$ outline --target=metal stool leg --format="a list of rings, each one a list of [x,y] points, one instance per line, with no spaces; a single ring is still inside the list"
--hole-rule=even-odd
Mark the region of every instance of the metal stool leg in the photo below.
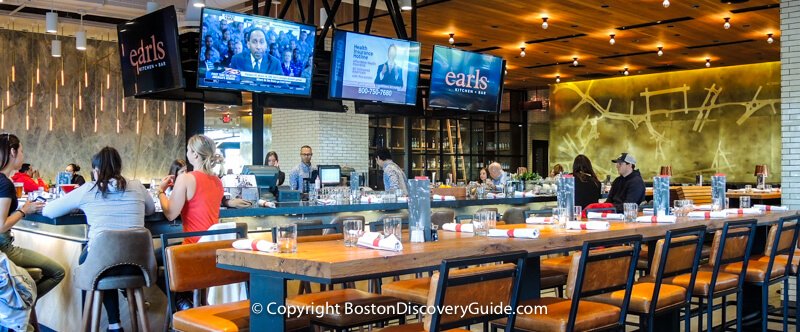
[[[94,300],[93,298],[91,328],[91,332],[99,332],[99,327],[101,315],[103,294],[102,295],[102,291],[96,290],[93,293]]]
[[[128,309],[129,309],[129,315],[132,328],[132,331],[139,331],[137,324],[137,318],[136,314],[137,310],[137,307],[135,303],[134,294],[131,288],[126,289]],[[138,310],[144,310],[144,308],[138,308]]]
[[[82,331],[87,332],[90,330],[90,320],[93,302],[93,296],[90,295],[85,297],[83,313],[82,314]]]
[[[138,310],[139,321],[139,325],[142,331],[149,331],[149,323],[148,321],[144,303],[143,291],[142,288],[135,288],[134,291],[135,298]]]

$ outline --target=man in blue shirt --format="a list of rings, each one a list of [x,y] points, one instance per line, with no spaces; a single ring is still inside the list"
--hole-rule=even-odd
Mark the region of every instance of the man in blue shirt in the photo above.
[[[397,164],[392,161],[390,152],[387,148],[383,147],[377,149],[375,158],[377,163],[383,170],[383,178],[385,191],[395,191],[399,189],[403,195],[408,195],[408,192],[406,184],[407,177],[401,168]]]
[[[510,178],[507,172],[502,170],[502,166],[499,163],[495,162],[488,166],[489,175],[491,179],[491,183],[498,189],[503,188]]]
[[[306,178],[310,178],[312,173],[316,168],[316,167],[312,165],[311,160],[313,155],[311,146],[303,145],[300,150],[301,163],[299,164],[290,171],[289,178],[289,184],[292,190],[303,190],[303,180]]]

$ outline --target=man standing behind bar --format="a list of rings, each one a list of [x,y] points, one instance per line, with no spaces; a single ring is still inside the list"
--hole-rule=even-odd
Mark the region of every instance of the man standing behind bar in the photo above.
[[[406,183],[407,178],[406,175],[398,165],[392,161],[390,152],[386,147],[381,147],[377,149],[375,158],[377,163],[383,170],[383,178],[385,191],[392,191],[401,190],[404,196],[408,194]]]
[[[311,159],[313,155],[311,146],[303,145],[300,150],[301,163],[295,167],[290,171],[289,177],[290,185],[292,190],[303,190],[303,182],[305,178],[310,178],[315,167],[311,164]]]
[[[631,155],[627,153],[622,153],[619,157],[613,160],[620,175],[613,182],[609,192],[607,202],[612,203],[618,212],[623,212],[623,203],[633,203],[640,204],[645,198],[645,186],[639,171],[635,169],[636,159]]]
[[[506,182],[508,182],[509,178],[508,173],[502,170],[502,166],[497,162],[492,162],[488,167],[489,175],[491,178],[491,182],[495,189],[501,188],[505,186]]]

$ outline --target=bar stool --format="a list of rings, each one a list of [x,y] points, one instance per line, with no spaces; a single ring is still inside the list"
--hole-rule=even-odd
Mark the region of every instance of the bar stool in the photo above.
[[[525,216],[526,208],[517,207],[513,207],[504,211],[501,219],[507,224],[525,224]]]
[[[602,240],[584,242],[581,252],[574,254],[567,286],[567,296],[571,299],[543,298],[521,301],[520,305],[537,307],[538,306],[547,306],[547,315],[531,314],[519,314],[515,323],[502,320],[492,323],[493,330],[500,326],[513,325],[516,330],[543,331],[577,331],[622,329],[625,325],[625,319],[632,290],[636,261],[642,239],[642,235],[636,235]],[[620,306],[593,301],[588,297],[622,290]]]
[[[523,250],[509,253],[443,260],[438,270],[429,280],[429,287],[432,291],[428,292],[425,303],[436,308],[451,307],[468,307],[479,308],[496,305],[500,303],[507,303],[512,308],[517,308],[520,283],[527,253]],[[459,313],[448,313],[437,310],[431,315],[426,315],[423,321],[413,324],[393,326],[378,331],[383,332],[428,331],[438,331],[469,332],[469,330],[458,328],[473,324],[486,323],[496,319],[504,317],[512,323],[505,331],[511,331],[516,314],[516,310],[512,310],[508,315],[504,315],[498,310],[482,310],[490,312],[467,313],[463,316]]]
[[[713,330],[714,299],[722,297],[722,325],[726,327],[726,297],[736,294],[737,300],[741,299],[743,287],[757,222],[754,218],[746,220],[726,222],[723,229],[715,232],[712,247],[712,252],[709,264],[701,266],[696,276],[691,295],[699,300],[697,312],[698,318],[698,331],[703,331],[703,310],[707,311],[707,324],[709,330]],[[686,274],[664,279],[664,283],[681,286],[688,289],[691,285],[691,275]],[[742,322],[742,301],[736,301],[737,316],[736,321],[737,330],[741,330]],[[727,269],[728,265],[739,263],[738,268]]]
[[[762,331],[767,331],[768,317],[768,296],[769,286],[783,282],[784,290],[782,314],[783,331],[788,330],[788,303],[789,275],[788,262],[793,258],[798,236],[798,222],[800,216],[795,215],[790,217],[780,218],[777,224],[770,227],[763,256],[751,257],[747,267],[745,278],[745,283],[755,285],[761,289],[761,303],[760,318]],[[734,273],[741,268],[742,263],[735,263],[725,267],[725,271]],[[787,255],[785,260],[777,259],[779,255]]]
[[[89,251],[84,263],[75,268],[74,275],[74,283],[77,288],[87,292],[83,314],[83,327],[84,331],[91,323],[91,331],[98,331],[102,306],[103,290],[109,290],[126,289],[128,296],[128,303],[133,329],[137,330],[137,323],[145,331],[149,330],[149,323],[147,318],[143,295],[143,288],[151,286],[156,280],[157,268],[152,243],[151,233],[146,229],[114,230],[103,231],[94,238],[92,244],[93,250]],[[116,274],[121,272],[113,270],[119,267],[131,267],[138,271],[134,274]]]
[[[633,286],[629,308],[629,314],[637,315],[639,319],[639,330],[644,331],[652,331],[655,327],[655,316],[672,315],[676,324],[672,329],[678,330],[680,309],[684,306],[688,314],[691,297],[691,292],[698,269],[700,255],[705,233],[706,226],[692,227],[668,231],[664,239],[660,240],[656,243],[653,268],[651,274],[646,278],[640,278]],[[608,293],[590,298],[589,300],[620,306],[622,302],[623,293],[618,291],[613,293]],[[663,283],[664,278],[668,278],[689,273],[690,277],[688,288]],[[689,315],[685,317],[685,330],[690,331]]]
[[[455,218],[455,212],[451,209],[445,209],[441,210],[435,211],[431,213],[431,222],[433,225],[437,225],[439,229],[442,229],[442,225],[446,223],[452,223]]]

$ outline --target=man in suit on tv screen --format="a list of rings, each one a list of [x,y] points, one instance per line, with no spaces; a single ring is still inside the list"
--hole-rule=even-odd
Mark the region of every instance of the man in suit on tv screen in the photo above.
[[[379,65],[378,69],[378,73],[375,79],[374,83],[377,84],[396,86],[403,87],[402,69],[395,63],[396,53],[397,53],[396,46],[393,44],[389,46],[387,54],[387,61],[383,64]]]
[[[231,68],[237,69],[241,71],[281,75],[283,74],[280,64],[280,60],[271,56],[266,53],[267,46],[266,37],[266,33],[260,28],[251,28],[245,35],[246,45],[249,52],[242,52],[233,56],[230,63]]]

